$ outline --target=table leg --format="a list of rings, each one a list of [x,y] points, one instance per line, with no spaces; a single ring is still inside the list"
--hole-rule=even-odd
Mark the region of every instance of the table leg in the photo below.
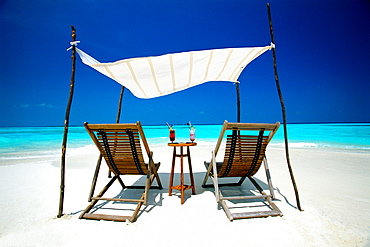
[[[168,189],[169,196],[172,196],[172,189],[173,183],[174,171],[175,165],[176,151],[176,147],[174,147],[173,156],[172,165],[170,177],[169,191]]]
[[[181,189],[180,187],[181,191],[181,204],[184,204],[184,181],[183,164],[183,148],[181,145],[180,149],[181,151],[180,162],[181,168],[180,166],[181,171],[180,175],[181,179],[180,177],[181,183],[180,182]]]
[[[191,162],[190,149],[188,145],[187,150],[188,161],[189,169],[189,173],[191,182],[192,190],[192,194],[195,195],[196,193],[194,180],[193,175]]]

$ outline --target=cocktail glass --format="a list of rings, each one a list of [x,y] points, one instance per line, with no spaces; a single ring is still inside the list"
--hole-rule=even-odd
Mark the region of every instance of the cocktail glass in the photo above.
[[[191,129],[190,130],[190,139],[193,143],[195,139],[195,129],[193,128]]]
[[[170,133],[169,137],[171,141],[171,142],[175,141],[175,130],[174,129],[170,129]]]

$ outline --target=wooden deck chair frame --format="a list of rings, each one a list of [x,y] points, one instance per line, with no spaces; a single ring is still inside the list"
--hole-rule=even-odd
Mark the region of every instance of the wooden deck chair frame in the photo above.
[[[97,164],[90,192],[89,199],[90,203],[80,216],[80,219],[109,220],[116,221],[124,221],[128,220],[132,222],[136,221],[139,212],[142,205],[147,205],[148,201],[148,193],[150,188],[155,188],[162,189],[162,185],[157,172],[161,163],[154,163],[153,158],[153,154],[150,150],[147,142],[140,122],[135,124],[91,124],[85,123],[84,126],[95,144],[98,148],[101,154]],[[124,216],[101,214],[97,214],[89,213],[99,200],[109,201],[137,203],[137,207],[131,216]],[[116,180],[120,183],[123,189],[129,188],[138,189],[145,189],[140,199],[108,198],[103,196],[105,193]],[[114,175],[113,177],[101,191],[98,195],[93,196],[100,167],[102,157],[104,158],[110,170]],[[146,182],[145,186],[126,186],[121,179],[120,175],[146,175]],[[144,162],[140,141],[140,137],[149,159],[148,163]],[[152,186],[153,180],[157,181],[158,186]]]
[[[237,219],[276,216],[282,216],[282,213],[272,200],[275,198],[267,161],[265,154],[266,148],[268,144],[280,126],[279,122],[272,124],[233,123],[225,121],[214,151],[212,151],[212,157],[211,162],[204,162],[207,170],[202,187],[208,187],[213,186],[215,189],[216,203],[220,203],[230,221]],[[272,210],[254,212],[232,213],[226,203],[226,201],[256,199],[265,199],[270,206]],[[219,187],[224,186],[240,186],[247,177],[262,195],[251,196],[238,196],[224,197]],[[252,176],[258,171],[262,163],[264,164],[270,194],[266,194],[261,187]],[[232,135],[228,135],[225,151],[224,162],[216,162],[216,156],[220,148],[226,130],[232,130]],[[218,179],[223,177],[241,177],[238,183],[232,183],[220,184]],[[243,135],[240,133],[244,130],[258,131],[259,135]],[[208,177],[212,180],[212,184],[207,184]],[[263,135],[268,131],[269,135]]]

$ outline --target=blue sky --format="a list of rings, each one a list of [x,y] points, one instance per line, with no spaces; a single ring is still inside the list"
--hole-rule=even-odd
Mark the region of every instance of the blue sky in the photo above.
[[[132,57],[151,56],[184,51],[219,48],[270,45],[270,40],[266,2],[239,0],[162,0],[152,1],[134,0],[126,1],[81,0],[77,1],[65,0],[0,0],[0,126],[48,126],[63,125],[68,96],[71,71],[71,53],[66,51],[71,40],[71,24],[77,29],[77,40],[81,41],[78,47],[103,63]],[[370,2],[366,0],[296,0],[271,0],[271,7],[274,29],[279,76],[285,102],[288,122],[370,122],[370,25]],[[190,120],[195,124],[221,124],[223,120],[236,121],[236,100],[235,87],[232,83],[217,82],[205,84],[167,96],[154,99],[137,99],[127,89],[124,96],[121,122],[133,122],[139,120],[145,125],[172,123],[183,124]],[[70,118],[71,125],[81,125],[86,121],[92,123],[115,122],[120,85],[83,64],[78,57],[76,69],[75,89]],[[280,105],[275,85],[271,52],[267,52],[254,61],[245,69],[240,78],[242,122],[271,122],[282,121]]]

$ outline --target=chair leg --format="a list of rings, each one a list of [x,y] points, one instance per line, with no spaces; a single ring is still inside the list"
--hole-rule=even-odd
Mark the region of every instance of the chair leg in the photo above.
[[[212,169],[212,165],[211,163],[208,167],[206,174],[203,181],[202,186],[203,188],[207,186],[206,185],[208,179],[210,175],[210,173]]]
[[[90,192],[88,199],[88,202],[91,202],[91,198],[92,198],[95,191],[97,180],[101,165],[102,157],[102,155],[100,154],[98,159],[94,175],[91,187]]]
[[[233,218],[231,213],[227,205],[226,206],[226,202],[223,200],[222,199],[221,204],[227,216],[230,221],[233,221]]]
[[[147,205],[148,199],[148,191],[151,185],[151,172],[153,165],[153,158],[152,160],[153,153],[154,152],[150,151],[149,156],[149,161],[148,165],[147,170],[146,182],[143,195],[144,203],[144,205]]]
[[[237,186],[241,186],[246,178],[248,176],[243,176],[245,177],[241,177],[241,178],[237,184],[239,185]]]
[[[126,187],[126,186],[120,177],[118,175],[118,178],[117,178],[123,189],[127,188]]]
[[[156,166],[152,158],[153,157],[153,153],[152,150],[149,154],[149,161],[147,169],[146,183],[143,195],[144,205],[147,205],[148,201],[148,196],[149,190],[155,178],[157,181],[158,185],[161,190],[162,188],[162,186],[157,170],[160,164],[159,162],[157,166]]]
[[[216,164],[215,155],[213,151],[212,154],[212,158],[210,166],[214,167],[213,168],[213,176],[212,180],[215,190],[216,197],[216,201],[219,202],[222,197],[221,192],[219,190],[218,183],[217,168]]]
[[[148,193],[147,194],[148,189],[150,186],[150,180],[146,187],[144,192],[139,200],[133,199],[118,199],[102,198],[105,193],[117,179],[120,180],[120,179],[119,175],[115,175],[107,184],[102,190],[96,197],[92,197],[92,201],[88,206],[81,214],[79,218],[82,219],[107,220],[120,221],[124,221],[128,220],[132,222],[136,221],[138,214],[139,213],[142,206],[145,202],[144,200]],[[116,201],[137,202],[137,206],[134,211],[134,213],[130,216],[104,215],[106,214],[93,214],[89,213],[99,200],[100,198],[101,200]]]
[[[157,167],[154,163],[154,161],[152,165],[151,168],[152,166],[152,170],[153,172],[154,178],[153,178],[151,183],[155,180],[153,179],[155,178],[157,182],[159,189],[162,189],[163,187],[161,183],[161,181],[158,174],[158,169],[160,165],[160,163],[157,164]]]
[[[275,196],[272,183],[271,177],[268,165],[266,156],[265,156],[263,161],[265,168],[267,180],[270,192],[272,196],[272,199],[275,199]]]
[[[157,185],[158,189],[163,189],[163,187],[161,183],[161,181],[158,174],[155,171],[151,174],[150,179],[150,188],[151,188],[154,181],[155,180],[157,181],[158,187]]]
[[[96,197],[102,197],[104,194],[110,187],[119,176],[120,175],[117,175],[113,177],[107,184],[103,189]],[[83,218],[84,214],[85,214],[91,210],[95,205],[98,201],[99,200],[92,200],[92,201],[88,207],[83,211],[79,218]]]
[[[150,176],[147,176],[146,181],[146,183],[143,195],[144,196],[143,200],[144,198],[144,205],[147,205],[148,201],[148,192],[151,185],[151,178],[149,173],[148,175]]]
[[[226,203],[226,200],[221,199],[219,202],[223,208],[227,216],[230,221],[234,221],[232,220],[234,219],[230,210]],[[219,192],[219,195],[222,199],[222,195],[221,192]]]
[[[156,180],[160,190],[161,189],[163,188],[163,187],[161,183],[161,181],[157,172],[156,170],[154,173],[153,171]]]
[[[253,184],[258,190],[262,195],[264,193],[262,187],[253,179],[255,178],[249,177],[248,177]]]
[[[144,202],[139,202],[132,216],[127,219],[131,222],[135,222],[137,218],[138,214],[143,203]],[[144,192],[140,199],[141,200],[143,200],[145,196],[144,197]]]
[[[208,179],[211,175],[211,174],[212,168],[214,173],[215,170],[216,170],[217,173],[217,169],[214,169],[213,169],[213,165],[216,166],[215,155],[214,151],[212,151],[212,154],[211,161],[207,169],[207,171],[203,181],[202,186],[203,188],[207,186],[206,185]],[[205,162],[204,162],[205,164],[207,163]]]

